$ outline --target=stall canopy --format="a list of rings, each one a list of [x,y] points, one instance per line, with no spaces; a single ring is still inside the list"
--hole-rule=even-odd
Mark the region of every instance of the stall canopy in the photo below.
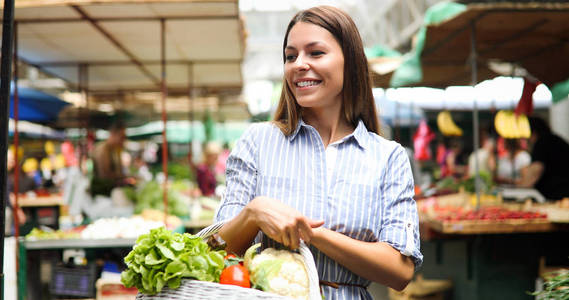
[[[395,72],[386,74],[382,79],[384,85],[386,80],[390,80],[390,86],[432,86],[437,87],[461,84],[455,80],[463,77],[463,83],[471,84],[471,70],[469,60],[473,54],[472,43],[474,38],[478,70],[477,82],[494,77],[495,72],[505,75],[512,75],[516,68],[526,70],[530,76],[536,78],[555,91],[557,84],[565,82],[569,77],[569,17],[569,3],[490,3],[462,6],[456,3],[451,3],[454,7],[448,18],[441,18],[440,22],[429,23],[424,29],[424,40],[416,42],[418,47],[411,54],[406,56]],[[511,68],[498,68],[507,64]],[[560,100],[554,94],[554,101]],[[417,63],[413,65],[414,58]],[[440,9],[444,6],[436,6]]]
[[[195,121],[191,123],[188,121],[168,121],[166,133],[168,142],[173,143],[187,143],[194,141],[205,142],[206,140],[204,125],[201,121]],[[228,122],[224,123],[217,123],[213,124],[212,140],[224,143],[231,143],[237,140],[247,128],[250,124],[247,122]],[[163,131],[163,123],[159,122],[152,122],[139,127],[127,128],[126,133],[129,138],[134,140],[139,139],[150,139],[154,136],[158,136]]]
[[[53,122],[57,119],[61,110],[70,105],[70,103],[62,100],[55,96],[34,89],[22,87],[18,87],[18,101],[19,99],[18,116],[19,120],[27,121],[44,124]],[[13,85],[10,100],[10,118],[14,118],[14,104]]]
[[[18,121],[18,132],[20,137],[28,138],[33,139],[55,139],[62,140],[66,137],[65,132],[60,130],[56,130],[50,127],[37,124],[25,121]],[[12,118],[9,121],[9,136],[12,137],[14,136],[15,122]]]
[[[238,94],[242,86],[241,63],[243,58],[245,32],[239,13],[237,0],[215,1],[188,1],[170,0],[154,1],[142,0],[136,1],[84,0],[80,1],[62,0],[21,0],[16,2],[15,19],[17,26],[18,56],[20,60],[68,82],[71,86],[88,92],[90,96],[122,96],[130,91],[159,91],[161,80],[161,46],[164,41],[167,89],[170,95],[178,93],[188,95],[190,89],[199,89],[202,94],[210,92]]]

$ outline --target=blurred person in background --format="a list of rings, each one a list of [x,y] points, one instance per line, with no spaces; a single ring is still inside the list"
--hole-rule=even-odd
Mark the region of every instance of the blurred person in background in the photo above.
[[[221,146],[215,142],[208,142],[205,146],[203,152],[203,162],[199,164],[196,168],[197,181],[199,188],[201,192],[204,196],[211,196],[215,194],[215,190],[217,185],[216,172],[216,166],[218,162],[218,158],[222,150]]]
[[[93,167],[93,177],[91,181],[91,195],[99,195],[110,196],[111,192],[113,188],[130,184],[134,184],[134,179],[125,175],[124,170],[124,166],[122,159],[123,146],[126,139],[125,126],[122,122],[114,122],[109,129],[110,135],[107,140],[101,142],[96,145],[92,153]]]
[[[531,162],[531,155],[521,147],[521,141],[518,139],[504,139],[504,145],[506,152],[504,156],[498,158],[498,161],[496,177],[496,182],[506,184],[513,184],[522,177],[521,173]]]
[[[462,177],[465,173],[465,166],[459,164],[459,156],[462,150],[462,146],[460,141],[454,138],[444,137],[441,145],[440,143],[437,150],[437,161],[440,167],[440,178],[451,177],[458,178]]]
[[[487,133],[483,132],[481,134],[481,143],[482,147],[478,149],[471,153],[468,159],[468,169],[467,176],[472,177],[476,175],[476,160],[478,160],[478,172],[485,173],[492,175],[496,168],[495,145],[494,139],[490,137]]]
[[[522,178],[516,182],[519,187],[532,187],[536,189],[546,198],[550,200],[558,200],[569,196],[569,144],[560,137],[554,134],[547,123],[543,119],[536,117],[530,117],[531,134],[530,139],[531,155],[532,163],[524,169]]]

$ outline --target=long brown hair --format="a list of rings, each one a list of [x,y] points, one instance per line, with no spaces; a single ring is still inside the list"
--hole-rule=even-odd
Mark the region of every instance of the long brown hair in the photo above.
[[[342,93],[342,109],[343,117],[356,128],[359,118],[363,121],[369,132],[379,133],[379,121],[372,92],[371,83],[367,60],[364,52],[363,45],[358,29],[350,16],[340,9],[329,6],[317,6],[297,13],[290,22],[287,28],[283,44],[283,62],[286,62],[285,50],[287,43],[289,32],[296,23],[301,22],[313,24],[321,27],[330,32],[341,46],[344,58],[344,79]],[[301,109],[287,83],[283,77],[283,85],[279,102],[274,117],[274,122],[281,130],[287,136],[293,133],[301,117]]]

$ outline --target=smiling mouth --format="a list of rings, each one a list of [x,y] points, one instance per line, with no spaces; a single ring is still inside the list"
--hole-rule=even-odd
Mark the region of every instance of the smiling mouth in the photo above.
[[[298,87],[302,88],[307,87],[315,86],[321,83],[321,81],[311,80],[309,81],[300,81],[295,83],[295,86]]]

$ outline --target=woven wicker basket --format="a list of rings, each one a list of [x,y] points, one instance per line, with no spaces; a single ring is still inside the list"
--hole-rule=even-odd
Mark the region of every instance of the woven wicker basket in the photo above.
[[[240,299],[251,299],[255,300],[268,299],[278,299],[285,300],[290,298],[249,288],[244,288],[237,286],[187,279],[183,279],[180,288],[174,289],[164,288],[161,292],[154,295],[148,295],[140,293],[136,296],[137,300],[179,299]],[[304,260],[309,279],[309,300],[321,300],[318,275],[312,254],[305,244],[301,243],[299,251]],[[204,229],[197,234],[205,239],[218,232],[224,223],[220,222],[212,225]]]

